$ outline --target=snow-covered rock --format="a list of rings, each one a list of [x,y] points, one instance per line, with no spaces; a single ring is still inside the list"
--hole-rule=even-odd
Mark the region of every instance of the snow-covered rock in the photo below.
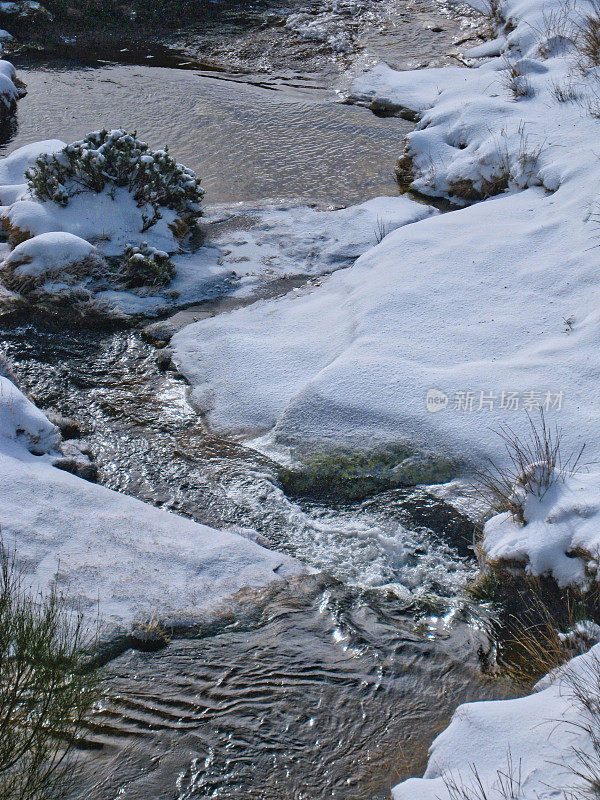
[[[0,60],[0,118],[5,119],[15,112],[17,100],[22,96],[22,92],[15,83],[16,71],[12,63],[5,60]],[[0,54],[2,51],[1,42],[5,37],[0,36]]]
[[[434,104],[444,89],[469,81],[469,74],[464,68],[454,67],[432,68],[399,72],[381,62],[368,72],[357,77],[353,82],[350,90],[349,99],[354,102],[379,105],[415,113],[419,115]]]
[[[28,451],[40,454],[50,451],[56,446],[58,439],[58,428],[50,422],[20,390],[6,377],[0,375],[0,439],[17,443]]]
[[[76,281],[84,283],[91,277],[101,273],[106,267],[104,259],[100,256],[96,248],[86,241],[69,233],[59,233],[53,232],[38,235],[19,244],[0,265],[0,278],[8,288],[26,294],[45,285],[47,281],[54,281],[67,287]]]

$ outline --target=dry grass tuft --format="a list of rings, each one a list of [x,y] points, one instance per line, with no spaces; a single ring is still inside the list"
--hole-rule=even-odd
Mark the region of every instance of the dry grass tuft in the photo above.
[[[488,469],[476,472],[477,488],[495,513],[509,512],[518,523],[525,524],[524,505],[527,496],[534,496],[541,499],[553,485],[577,471],[585,446],[578,453],[563,460],[561,453],[562,432],[556,427],[551,428],[546,421],[543,410],[540,408],[540,416],[537,422],[529,415],[529,435],[524,439],[511,428],[503,424],[497,432],[504,443],[508,459],[508,467],[499,467],[491,461]]]
[[[582,20],[576,26],[577,49],[580,59],[580,66],[584,70],[590,67],[595,67],[600,65],[600,0],[590,0],[591,12],[583,16]]]
[[[517,101],[521,99],[532,97],[534,93],[533,87],[527,78],[523,73],[519,65],[505,58],[505,68],[502,74],[502,84],[509,92],[513,100]]]
[[[562,84],[556,81],[554,81],[551,86],[551,95],[560,103],[576,102],[580,99],[580,95],[574,85],[570,82]]]
[[[507,755],[507,762],[506,769],[497,769],[496,778],[491,786],[486,786],[476,765],[472,764],[470,768],[470,776],[466,778],[460,774],[448,774],[444,776],[444,783],[451,800],[522,800],[522,785],[521,762],[514,764],[510,750]]]
[[[378,215],[377,220],[375,234],[375,238],[376,244],[380,244],[383,240],[394,228],[393,223],[387,223],[382,219]]]

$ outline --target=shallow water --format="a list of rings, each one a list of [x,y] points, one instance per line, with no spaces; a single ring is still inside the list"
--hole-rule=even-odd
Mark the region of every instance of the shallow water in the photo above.
[[[22,383],[39,405],[78,419],[96,457],[103,484],[213,525],[255,529],[272,546],[299,557],[324,573],[247,597],[234,615],[191,638],[175,637],[161,654],[126,653],[108,664],[108,696],[89,729],[83,783],[72,796],[146,798],[295,798],[299,800],[385,798],[394,782],[423,769],[426,747],[461,701],[500,694],[500,686],[482,684],[477,654],[488,647],[484,616],[458,596],[475,567],[470,546],[472,527],[460,514],[419,490],[393,490],[354,504],[330,506],[305,500],[291,501],[277,488],[273,463],[251,450],[207,435],[185,399],[185,384],[157,368],[155,351],[134,332],[67,331],[41,323],[4,326],[0,334]]]
[[[460,701],[500,694],[499,686],[482,683],[477,654],[486,648],[485,618],[459,595],[475,569],[469,521],[421,489],[394,490],[348,506],[287,499],[276,483],[276,464],[244,446],[210,436],[186,400],[187,386],[174,375],[157,367],[155,350],[134,331],[64,330],[54,324],[21,320],[2,327],[0,337],[22,383],[40,406],[77,418],[97,460],[101,483],[210,525],[255,530],[269,545],[301,558],[321,573],[244,598],[236,615],[194,635],[178,633],[158,655],[127,652],[107,665],[107,698],[90,725],[76,798],[206,798],[288,800],[387,798],[396,781],[423,770],[427,746]],[[170,41],[199,59],[212,59],[224,72],[209,74],[188,63],[176,69],[138,63],[163,63],[152,50],[108,54],[111,61],[138,61],[132,64],[60,59],[16,62],[30,92],[19,106],[17,126],[7,133],[4,151],[43,137],[71,141],[100,126],[133,128],[154,147],[168,143],[174,156],[201,173],[210,203],[299,197],[331,204],[355,202],[396,190],[391,171],[409,124],[399,119],[378,119],[366,110],[334,102],[352,73],[382,56],[398,67],[448,62],[450,42],[469,33],[473,16],[455,18],[433,3],[350,0],[265,3],[214,5],[228,12],[211,29],[179,31]],[[272,11],[285,25],[263,23]]]
[[[20,101],[16,121],[1,137],[0,153],[45,137],[71,142],[101,127],[133,129],[154,148],[168,145],[173,156],[202,175],[207,202],[232,202],[271,198],[299,198],[335,204],[359,202],[375,196],[398,193],[392,170],[411,124],[399,119],[379,119],[366,109],[344,105],[340,100],[353,75],[382,59],[399,68],[457,62],[447,53],[458,50],[451,43],[477,37],[478,15],[457,4],[450,15],[449,9],[430,0],[330,0],[313,4],[296,0],[285,3],[215,4],[215,15],[206,23],[172,34],[169,40],[178,50],[137,43],[114,44],[100,55],[88,44],[72,51],[76,57],[22,56],[13,59],[29,93]],[[221,72],[200,70],[194,60],[212,62]],[[330,42],[342,38],[348,46],[339,51]],[[277,23],[260,24],[275,17]],[[143,66],[168,62],[169,66]]]
[[[88,740],[105,745],[102,752],[88,758],[96,774],[86,782],[86,795],[92,798],[122,797],[143,800],[152,797],[294,800],[388,798],[390,787],[406,776],[422,772],[429,739],[446,724],[457,703],[476,697],[498,697],[498,687],[478,684],[475,654],[480,640],[471,627],[459,625],[445,637],[430,638],[414,630],[414,620],[397,601],[381,598],[360,599],[343,587],[316,581],[299,589],[276,592],[251,625],[237,623],[203,639],[177,639],[158,655],[129,652],[110,664],[111,699],[95,716]]]
[[[202,175],[207,202],[231,202],[272,197],[301,198],[337,203],[357,202],[376,195],[396,193],[393,170],[403,135],[411,128],[408,122],[378,119],[367,110],[332,102],[332,92],[286,88],[272,90],[216,77],[205,77],[186,70],[119,65],[96,68],[71,68],[61,64],[57,68],[19,69],[19,74],[28,85],[28,95],[19,103],[18,129],[3,151],[43,138],[58,138],[69,143],[100,127],[120,127],[135,131],[154,148],[167,144],[173,156]]]

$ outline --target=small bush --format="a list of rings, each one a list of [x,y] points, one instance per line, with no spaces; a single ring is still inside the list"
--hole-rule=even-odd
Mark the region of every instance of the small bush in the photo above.
[[[512,685],[530,689],[544,675],[590,647],[597,632],[600,619],[599,587],[595,583],[586,589],[575,587],[560,588],[551,576],[535,576],[528,574],[515,563],[494,563],[486,566],[474,582],[467,586],[467,594],[478,603],[489,603],[492,609],[490,634],[494,644],[494,662],[484,667],[510,681]]]
[[[128,245],[124,252],[124,256],[120,272],[120,277],[123,285],[127,288],[146,286],[164,286],[171,282],[175,276],[175,268],[167,253],[150,247],[145,241],[138,246]]]
[[[63,599],[55,592],[45,599],[32,597],[24,588],[13,561],[0,546],[0,800],[55,800],[65,793],[73,767],[73,746],[83,733],[84,719],[99,696],[99,677],[90,667],[85,651],[91,643],[85,633],[81,616],[68,612]]]
[[[98,193],[109,187],[125,187],[133,196],[139,207],[150,207],[154,213],[144,218],[143,230],[147,230],[161,217],[160,208],[173,209],[184,220],[193,221],[201,215],[200,205],[203,195],[199,180],[193,171],[175,162],[166,150],[151,151],[146,143],[122,130],[102,130],[89,134],[82,140],[69,145],[57,153],[39,155],[35,164],[26,174],[31,192],[41,200],[48,200],[65,207],[73,196],[87,190]]]

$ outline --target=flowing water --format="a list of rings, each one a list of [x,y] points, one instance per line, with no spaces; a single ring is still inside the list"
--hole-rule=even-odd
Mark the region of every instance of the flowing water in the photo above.
[[[488,645],[480,612],[461,598],[461,589],[475,570],[469,521],[421,489],[387,491],[359,503],[335,505],[286,497],[277,484],[275,463],[241,444],[212,437],[186,401],[186,385],[173,373],[159,369],[155,350],[134,330],[65,329],[56,323],[22,319],[3,326],[0,336],[21,382],[40,406],[77,419],[96,459],[102,484],[213,526],[255,531],[268,546],[290,553],[318,570],[317,574],[252,595],[217,624],[176,632],[167,648],[155,654],[126,651],[107,665],[108,695],[89,726],[85,759],[73,797],[99,798],[208,798],[276,800],[387,798],[396,781],[423,770],[427,746],[462,700],[499,695],[499,687],[482,682],[478,656]],[[424,1],[348,0],[265,2],[251,4],[217,3],[205,26],[170,35],[171,51],[124,46],[105,63],[92,54],[26,56],[17,62],[30,93],[20,104],[17,122],[6,134],[5,150],[42,138],[73,139],[101,126],[134,128],[154,146],[168,143],[174,156],[202,173],[208,202],[232,202],[269,197],[301,197],[328,203],[346,203],[393,191],[392,167],[409,124],[336,102],[347,75],[384,55],[397,66],[448,62],[447,50],[457,37],[471,35],[472,18]],[[208,58],[219,71],[199,67]]]
[[[462,700],[498,696],[500,688],[481,681],[478,654],[489,646],[478,611],[460,598],[461,587],[474,573],[472,526],[465,518],[421,489],[392,490],[358,503],[333,505],[287,498],[276,484],[276,465],[252,450],[208,435],[185,400],[186,385],[173,374],[158,369],[155,350],[132,331],[65,330],[53,324],[24,322],[3,327],[0,334],[21,382],[40,406],[77,418],[97,460],[103,484],[215,526],[257,531],[267,545],[297,556],[322,572],[289,585],[251,595],[234,616],[226,615],[220,623],[177,634],[165,650],[157,654],[127,652],[108,664],[109,695],[89,729],[85,795],[99,798],[281,798],[386,798],[393,783],[423,769],[427,744]]]

